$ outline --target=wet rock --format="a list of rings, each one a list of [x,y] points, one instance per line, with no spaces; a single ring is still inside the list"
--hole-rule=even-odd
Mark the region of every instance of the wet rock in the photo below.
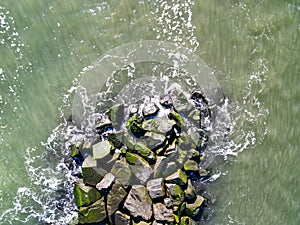
[[[143,144],[139,142],[137,142],[134,148],[137,153],[143,157],[146,161],[150,163],[154,163],[156,159],[156,157],[153,151],[151,151],[148,147]]]
[[[113,174],[109,173],[107,173],[104,177],[96,186],[96,188],[100,191],[102,195],[107,195],[109,190],[111,187],[115,179],[115,176]]]
[[[110,145],[109,141],[103,141],[98,143],[94,145],[93,146],[93,158],[97,160],[98,159],[102,159],[109,155],[110,155],[111,150],[112,148],[111,143]]]
[[[98,192],[95,188],[88,186],[87,186],[84,184],[82,179],[80,179],[76,181],[74,189],[74,194],[75,202],[77,206],[86,206],[91,204],[97,201],[101,196],[100,192]]]
[[[123,213],[119,211],[118,210],[115,214],[115,225],[130,225],[130,216]]]
[[[119,104],[112,106],[109,111],[108,114],[114,128],[115,127],[119,128],[121,126],[124,116],[124,105],[122,104]]]
[[[176,89],[172,89],[169,94],[172,99],[173,105],[177,112],[188,113],[192,110],[194,109],[194,104],[190,101],[188,99],[183,93],[182,91],[175,88]]]
[[[178,206],[179,205],[183,202],[184,198],[184,193],[179,185],[175,184],[166,184],[166,190],[167,196],[171,197],[172,201],[172,204],[173,206],[176,205]]]
[[[120,182],[117,180],[116,180],[113,185],[110,191],[107,196],[107,212],[109,216],[116,212],[120,204],[123,200],[126,197],[127,193]]]
[[[92,155],[92,146],[94,141],[91,139],[86,139],[83,143],[81,150],[81,154],[85,157],[89,156],[87,155]]]
[[[187,181],[187,178],[185,173],[180,169],[178,169],[175,173],[171,175],[166,178],[166,182],[171,183],[177,184],[181,186],[182,186],[186,185]]]
[[[143,142],[144,142],[149,149],[154,150],[164,145],[166,140],[166,136],[165,136],[161,134],[151,132],[147,132],[142,138],[139,139]]]
[[[129,165],[131,171],[140,182],[141,184],[145,184],[151,175],[153,171],[151,167],[149,165],[146,160],[145,160],[140,156],[136,154],[127,152],[126,155],[126,160],[132,165]]]
[[[139,107],[137,104],[133,104],[128,107],[128,112],[129,116],[133,116],[131,115],[138,113]]]
[[[187,187],[184,191],[185,199],[189,202],[195,200],[196,194],[195,190],[190,179],[189,178]]]
[[[90,205],[86,207],[82,207],[79,209],[78,216],[78,220],[80,224],[84,224],[101,222],[102,221],[106,218],[106,214],[104,198],[101,198],[91,205]]]
[[[192,110],[187,116],[187,118],[191,120],[194,124],[199,126],[200,125],[201,117],[201,111],[196,109]]]
[[[183,216],[182,218],[181,216],[180,225],[197,225],[198,223],[189,217],[187,216]]]
[[[203,204],[205,199],[202,196],[198,195],[196,199],[193,203],[187,203],[186,206],[186,213],[188,216],[195,217],[199,214],[201,205]]]
[[[174,120],[166,119],[159,117],[155,117],[157,118],[147,120],[143,122],[142,127],[145,130],[150,131],[155,133],[159,133],[165,135],[170,135],[173,131],[174,125],[176,124]]]
[[[163,197],[164,195],[164,186],[162,177],[157,179],[151,180],[147,182],[147,189],[151,198],[154,199],[159,199]]]
[[[97,167],[97,163],[95,159],[93,157],[89,156],[84,160],[84,161],[82,165],[82,171],[83,181],[86,185],[87,184],[94,186],[98,183],[100,182],[107,172],[104,169],[100,168]]]
[[[196,130],[197,131],[194,131],[190,132],[189,136],[191,141],[192,141],[196,148],[200,147],[202,143],[202,138],[203,138],[200,132]]]
[[[129,167],[129,164],[127,163],[125,158],[121,158],[123,159],[116,161],[113,167],[112,168],[111,172],[119,181],[124,187],[126,187],[130,184],[131,176],[131,171]]]
[[[124,145],[125,145],[127,149],[131,151],[134,150],[135,144],[136,144],[135,142],[130,135],[126,134],[123,135],[123,139],[122,141]]]
[[[146,104],[145,105],[142,111],[144,117],[148,117],[153,116],[157,114],[159,110],[158,106],[154,103],[152,102],[150,102]]]
[[[162,222],[166,222],[170,223],[174,221],[174,217],[173,212],[171,209],[167,209],[165,205],[161,203],[155,203],[157,204],[153,204],[153,210],[155,221]]]
[[[133,185],[128,195],[124,204],[124,206],[130,213],[133,217],[140,217],[146,221],[151,219],[152,215],[152,201],[145,187],[141,185]]]

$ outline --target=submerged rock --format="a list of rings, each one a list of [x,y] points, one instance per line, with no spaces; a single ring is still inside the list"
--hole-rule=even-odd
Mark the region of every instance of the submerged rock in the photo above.
[[[109,110],[108,114],[113,126],[113,127],[117,127],[117,128],[121,126],[123,121],[124,115],[124,105],[122,104],[118,104],[113,106],[109,109]]]
[[[145,186],[141,185],[133,185],[130,191],[124,204],[124,206],[130,213],[134,218],[140,217],[146,221],[151,219],[153,213],[152,208],[152,201],[147,191]]]

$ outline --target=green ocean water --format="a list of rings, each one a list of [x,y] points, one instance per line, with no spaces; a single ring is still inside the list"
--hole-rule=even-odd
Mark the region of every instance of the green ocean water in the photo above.
[[[61,1],[1,0],[0,5],[0,187],[0,224],[66,224],[72,216],[72,204],[64,191],[68,186],[68,172],[60,162],[58,148],[50,144],[60,127],[71,113],[73,88],[79,81],[83,71],[103,54],[113,48],[123,44],[143,40],[157,40],[168,41],[188,47],[209,65],[228,99],[227,110],[220,119],[220,126],[225,124],[229,131],[226,136],[216,135],[216,141],[211,150],[216,156],[212,165],[214,178],[206,184],[210,194],[216,199],[216,203],[211,206],[208,217],[199,224],[219,224],[296,225],[300,223],[300,186],[299,182],[300,166],[299,116],[300,105],[300,2],[296,0],[263,0],[259,1],[217,0],[171,0],[84,1],[80,0]]]

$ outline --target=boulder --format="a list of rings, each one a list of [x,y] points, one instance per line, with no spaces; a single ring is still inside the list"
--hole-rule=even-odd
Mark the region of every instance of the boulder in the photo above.
[[[135,144],[135,142],[129,134],[125,133],[123,136],[123,138],[122,142],[126,147],[129,151],[130,151],[134,150]]]
[[[129,167],[129,164],[127,163],[125,158],[121,158],[123,159],[116,161],[112,168],[111,172],[118,180],[124,187],[127,187],[129,185],[131,178],[131,171]]]
[[[171,209],[167,209],[165,205],[161,203],[155,203],[157,204],[153,204],[153,210],[155,221],[162,222],[172,223],[174,221],[174,217],[173,212]]]
[[[124,204],[124,206],[130,213],[134,218],[140,217],[145,220],[147,221],[151,219],[152,215],[152,201],[147,191],[145,186],[139,185],[133,185],[128,195]]]
[[[199,127],[200,125],[201,115],[201,111],[196,109],[193,110],[188,114],[187,118],[191,120],[193,123]]]
[[[142,110],[143,116],[145,117],[149,117],[153,116],[157,114],[159,110],[159,108],[155,103],[151,102],[150,102],[146,104],[145,104]]]
[[[106,218],[106,214],[104,198],[101,198],[91,205],[90,205],[86,207],[80,207],[79,211],[78,212],[78,222],[81,224],[97,223],[102,221]]]
[[[120,149],[123,145],[122,141],[123,139],[124,132],[122,131],[114,131],[116,132],[108,133],[108,140],[112,146],[113,146],[118,149]]]
[[[173,120],[171,120],[167,118],[155,117],[157,118],[146,120],[143,122],[142,127],[145,130],[150,131],[155,133],[159,133],[165,135],[170,135],[173,131],[174,125],[177,123]]]
[[[163,163],[163,161],[167,158],[164,156],[157,156],[156,158],[156,162],[153,169],[153,174],[155,178],[156,178],[160,177],[162,173],[161,173],[162,171],[161,170]]]
[[[97,163],[95,159],[93,157],[89,156],[84,160],[84,161],[82,165],[82,171],[83,181],[86,185],[87,184],[94,186],[98,183],[100,182],[107,172],[104,169],[100,168],[97,167]]]
[[[166,140],[166,136],[164,136],[164,135],[152,132],[146,132],[144,136],[140,138],[140,141],[144,142],[149,149],[154,150],[158,148],[163,146],[164,145]]]
[[[172,200],[172,204],[173,206],[176,205],[178,206],[179,205],[183,202],[184,198],[184,193],[179,185],[175,184],[166,184],[166,192],[168,197],[171,197]]]
[[[198,195],[196,198],[196,200],[192,203],[187,203],[186,206],[186,213],[188,216],[195,217],[199,214],[201,205],[203,204],[205,200],[202,196]]]
[[[115,176],[111,173],[107,173],[104,177],[96,186],[96,188],[100,191],[102,195],[104,195],[108,194],[108,192],[112,185],[115,179]]]
[[[100,134],[101,134],[113,128],[112,122],[107,118],[105,117],[102,118],[96,121],[94,128],[97,133]]]
[[[139,181],[141,184],[145,184],[151,175],[153,171],[146,160],[145,160],[140,156],[136,154],[127,152],[126,154],[126,158],[127,160],[130,164],[129,166],[131,171]]]
[[[169,94],[172,99],[173,105],[174,108],[179,112],[188,113],[195,108],[195,107],[192,101],[188,100],[188,99],[184,94],[182,91],[177,88],[173,88],[175,89],[170,90]]]
[[[185,173],[180,169],[178,169],[175,173],[171,175],[166,178],[166,182],[170,183],[174,183],[179,185],[182,186],[186,185],[187,181],[187,177]]]
[[[118,210],[115,214],[114,223],[116,225],[130,225],[130,216],[123,213],[119,211]]]
[[[147,182],[147,189],[150,196],[153,200],[156,199],[162,198],[164,195],[164,186],[162,177],[157,179],[151,180]]]
[[[91,204],[95,202],[99,199],[101,198],[101,196],[100,192],[96,191],[98,190],[92,187],[88,186],[87,186],[84,184],[82,179],[80,179],[75,182],[74,193],[75,202],[77,206],[86,206]]]
[[[110,154],[112,147],[110,143],[108,142],[110,141],[104,140],[106,141],[102,141],[94,145],[93,146],[93,158],[97,160],[100,159],[102,159],[109,155],[110,155]]]
[[[110,216],[117,211],[118,208],[123,199],[126,197],[127,193],[120,182],[117,180],[116,180],[107,196],[107,212],[109,216]]]
[[[173,102],[171,97],[168,95],[163,96],[160,100],[160,104],[164,107],[167,108],[171,108],[173,106]]]

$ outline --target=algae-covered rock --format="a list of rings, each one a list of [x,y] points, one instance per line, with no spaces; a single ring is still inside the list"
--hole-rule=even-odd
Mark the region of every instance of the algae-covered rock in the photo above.
[[[194,149],[195,147],[194,143],[191,140],[189,136],[186,132],[182,132],[184,133],[181,133],[179,138],[178,139],[178,146],[183,150],[187,150]]]
[[[93,146],[93,158],[97,160],[98,159],[102,159],[109,155],[110,155],[110,154],[112,147],[110,143],[108,143],[110,142],[106,140],[101,142],[100,142],[94,145]]]
[[[124,145],[125,145],[127,149],[131,151],[134,150],[135,144],[136,144],[135,142],[129,134],[125,133],[123,136],[123,140],[122,141]]]
[[[123,213],[119,211],[118,210],[115,214],[115,218],[114,219],[115,223],[113,224],[118,225],[130,225],[130,216]]]
[[[133,116],[128,119],[126,126],[128,130],[132,132],[135,136],[139,137],[143,135],[144,135],[145,131],[142,127],[142,122],[144,121],[140,118],[139,118],[138,114],[134,114]]]
[[[115,127],[120,127],[124,118],[124,105],[122,104],[117,104],[113,106],[112,106],[109,110],[108,114],[114,128]]]
[[[180,186],[184,186],[187,182],[187,177],[185,173],[180,169],[178,169],[175,173],[171,175],[166,178],[166,182],[170,183],[174,183],[180,185]]]
[[[107,138],[108,136],[108,141],[109,141],[111,145],[118,149],[122,147],[123,145],[122,141],[123,141],[124,132],[122,131],[114,131],[116,132],[108,133]]]
[[[187,160],[184,165],[183,167],[185,171],[199,172],[197,171],[199,171],[199,167],[197,162],[193,160]]]
[[[120,182],[124,187],[127,187],[129,185],[131,178],[131,171],[129,167],[129,164],[127,163],[125,158],[121,158],[123,159],[116,161],[112,168],[111,172]]]
[[[201,112],[202,111],[195,109],[193,110],[188,114],[187,118],[189,119],[194,123],[199,126],[200,124],[201,116]]]
[[[101,196],[100,192],[96,191],[98,190],[92,187],[88,186],[87,186],[84,184],[82,179],[78,179],[75,184],[74,191],[75,204],[78,206],[86,206],[91,204],[98,200]]]
[[[147,189],[151,198],[154,199],[159,199],[163,197],[164,195],[164,186],[162,177],[157,179],[151,180],[147,182]]]
[[[78,214],[78,220],[80,224],[84,224],[101,222],[102,221],[106,218],[106,214],[104,198],[101,198],[91,205],[84,207],[80,207]]]
[[[177,205],[177,206],[181,204],[183,202],[184,198],[184,193],[180,186],[176,184],[168,184],[167,182],[166,186],[166,190],[167,196],[171,197],[172,201],[172,205]]]
[[[130,213],[133,217],[140,217],[146,221],[151,219],[152,215],[152,201],[147,191],[145,186],[141,185],[133,185],[128,195],[124,204],[124,206]]]
[[[83,181],[86,185],[87,184],[94,186],[98,183],[100,182],[107,172],[104,169],[100,168],[97,167],[97,163],[95,159],[93,157],[89,156],[84,160],[84,161],[82,165],[82,171]]]
[[[205,200],[202,196],[198,195],[196,198],[196,200],[192,203],[187,203],[186,206],[186,213],[188,216],[195,217],[199,214],[201,205],[203,204]]]
[[[186,124],[184,120],[180,114],[174,111],[172,111],[169,113],[169,117],[175,121],[176,122],[176,126],[180,129],[183,130],[186,126]]]
[[[174,217],[173,212],[172,210],[167,208],[164,204],[160,203],[155,203],[157,204],[153,204],[153,210],[155,221],[162,222],[172,223],[174,221]]]
[[[117,179],[112,186],[112,187],[110,191],[107,196],[107,212],[109,216],[110,216],[117,211],[118,208],[123,199],[126,197],[127,193],[120,182]]]
[[[143,144],[139,142],[137,142],[134,148],[137,153],[143,157],[146,161],[150,163],[154,163],[156,159],[156,157],[153,151],[151,151],[148,147]]]

